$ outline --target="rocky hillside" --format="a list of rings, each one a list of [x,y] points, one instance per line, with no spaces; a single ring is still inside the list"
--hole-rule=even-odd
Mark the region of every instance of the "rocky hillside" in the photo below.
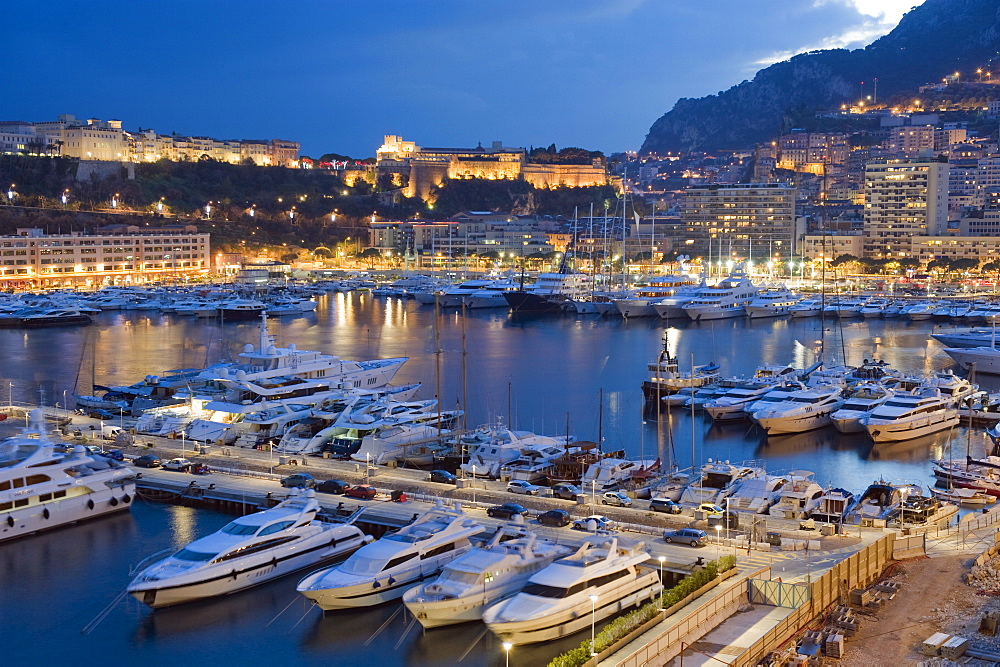
[[[794,109],[831,107],[853,100],[858,94],[858,81],[878,78],[880,99],[941,79],[943,73],[958,71],[970,72],[997,56],[1000,49],[1000,4],[995,0],[925,0],[924,4],[909,11],[893,31],[863,49],[817,51],[797,56],[759,71],[752,81],[745,81],[719,94],[696,99],[681,98],[669,112],[654,121],[640,152],[663,152],[673,150],[706,150],[747,147],[759,142],[771,140],[780,130],[787,113]]]

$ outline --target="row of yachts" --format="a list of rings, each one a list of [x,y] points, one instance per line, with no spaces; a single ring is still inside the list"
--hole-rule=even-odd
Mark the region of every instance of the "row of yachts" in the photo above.
[[[783,366],[761,366],[749,377],[721,378],[715,366],[696,367],[690,372],[680,372],[675,358],[665,352],[649,366],[650,377],[644,384],[646,399],[667,408],[702,410],[716,421],[750,419],[769,435],[795,434],[830,426],[843,433],[867,433],[876,443],[910,440],[952,428],[959,423],[962,408],[969,407],[970,399],[983,401],[984,395],[975,384],[948,371],[925,376],[907,376],[891,369],[882,361],[868,360],[860,367],[823,367],[819,364],[804,370]]]

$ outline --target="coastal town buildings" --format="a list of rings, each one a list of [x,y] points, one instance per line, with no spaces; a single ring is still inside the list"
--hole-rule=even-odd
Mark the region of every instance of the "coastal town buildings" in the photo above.
[[[0,237],[0,288],[23,287],[86,286],[141,283],[206,272],[211,267],[210,234],[198,232],[194,225],[177,225],[158,227],[141,227],[134,225],[109,225],[88,233],[47,234],[40,228],[19,228],[14,235]]]

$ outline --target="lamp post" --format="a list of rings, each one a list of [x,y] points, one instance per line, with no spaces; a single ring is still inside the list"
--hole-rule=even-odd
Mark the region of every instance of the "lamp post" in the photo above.
[[[596,505],[596,479],[592,481],[592,503],[595,507]]]
[[[658,559],[660,567],[659,573],[660,593],[660,611],[667,611],[663,606],[663,596],[664,592],[663,581],[663,569],[665,558],[664,556],[659,556]]]
[[[596,612],[596,602],[598,599],[598,595],[594,594],[589,596],[592,603],[591,642],[591,657],[597,657],[596,649],[595,634]]]
[[[476,470],[476,465],[472,463],[472,501],[474,506],[476,502],[475,490]]]
[[[12,408],[13,404],[12,397],[12,392],[13,382],[9,382],[9,404]]]
[[[505,651],[506,657],[506,667],[509,667],[509,652],[513,645],[511,642],[503,642],[502,645]]]
[[[717,534],[717,559],[721,557],[721,533],[722,527],[720,524],[716,524],[715,527]]]

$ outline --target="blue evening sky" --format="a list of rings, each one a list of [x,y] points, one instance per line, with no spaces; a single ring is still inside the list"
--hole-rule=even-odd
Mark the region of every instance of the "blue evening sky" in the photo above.
[[[4,83],[0,99],[0,120],[48,121],[61,113],[124,120],[125,127],[227,138],[282,138],[300,141],[304,155],[338,152],[358,157],[372,156],[385,134],[398,134],[423,146],[469,146],[501,139],[507,146],[577,146],[609,152],[638,149],[651,123],[681,97],[701,97],[746,80],[766,64],[806,50],[840,46],[856,48],[889,31],[905,11],[923,0],[357,0],[199,0],[71,2],[22,2],[5,17],[0,49]]]

